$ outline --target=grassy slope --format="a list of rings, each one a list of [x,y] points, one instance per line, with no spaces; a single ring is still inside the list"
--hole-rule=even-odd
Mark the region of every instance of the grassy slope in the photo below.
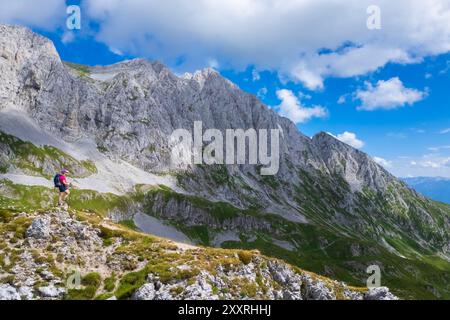
[[[398,253],[392,252],[385,246],[377,245],[370,236],[373,231],[365,230],[360,234],[356,234],[345,227],[329,224],[329,217],[319,214],[330,207],[316,196],[317,192],[306,185],[298,193],[304,197],[298,201],[303,201],[306,216],[315,224],[299,224],[288,221],[276,215],[262,214],[255,210],[244,210],[233,207],[226,203],[213,203],[206,200],[174,193],[166,188],[150,191],[144,202],[149,214],[160,216],[160,212],[156,213],[149,209],[156,194],[160,193],[165,201],[187,202],[200,210],[205,211],[218,221],[228,217],[248,215],[270,223],[275,232],[255,232],[256,239],[251,239],[250,234],[241,232],[241,241],[228,241],[221,245],[227,248],[238,248],[257,249],[265,254],[281,258],[297,266],[339,279],[355,285],[363,285],[367,279],[366,268],[372,264],[380,264],[382,271],[382,283],[391,287],[394,292],[403,297],[428,299],[437,298],[450,298],[450,292],[446,285],[450,282],[450,263],[429,250],[419,247],[415,241],[406,234],[385,239]],[[179,221],[171,222],[199,243],[208,245],[215,232],[221,232],[205,225],[186,227],[184,223]],[[295,251],[289,251],[274,244],[273,238],[297,244]],[[326,199],[339,199],[339,190],[321,190],[327,195]],[[433,205],[450,212],[450,206],[438,203]],[[351,247],[357,247],[360,254],[352,252]],[[434,206],[427,202],[421,205],[429,205],[432,210]],[[390,225],[385,225],[386,230],[390,229]]]
[[[398,223],[398,219],[408,219],[408,212],[404,212],[399,208],[387,204],[382,197],[367,190],[357,196],[362,208],[382,208],[381,212],[359,212],[357,219],[364,218],[369,223],[360,234],[355,234],[349,227],[330,223],[332,217],[329,213],[330,206],[351,221],[354,217],[340,207],[339,202],[349,190],[345,182],[338,177],[333,177],[334,181],[319,174],[320,185],[306,171],[297,172],[303,183],[296,187],[296,199],[302,206],[304,215],[314,223],[309,225],[293,223],[275,215],[261,213],[257,202],[250,198],[252,205],[249,209],[243,210],[223,202],[212,202],[199,197],[180,195],[165,187],[146,189],[147,197],[143,194],[145,187],[135,193],[121,197],[110,194],[102,194],[92,191],[73,190],[70,200],[71,207],[76,210],[94,212],[105,215],[109,210],[124,211],[135,202],[142,203],[148,214],[155,215],[150,209],[152,198],[159,196],[165,202],[171,201],[184,202],[204,212],[220,223],[239,216],[250,216],[257,220],[269,223],[274,232],[265,232],[257,231],[250,234],[241,233],[240,241],[228,241],[221,245],[227,248],[236,248],[259,249],[265,254],[284,259],[292,264],[360,286],[364,284],[366,278],[365,269],[370,264],[381,264],[384,284],[391,287],[394,292],[404,297],[427,298],[436,298],[435,292],[443,298],[450,298],[450,291],[445,284],[450,282],[450,263],[428,250],[418,247],[417,243],[408,234],[384,239],[387,243],[400,253],[405,259],[379,245],[374,245],[373,237],[381,225],[388,235],[392,230],[390,222]],[[81,162],[54,148],[45,146],[41,148],[0,132],[0,142],[7,145],[16,156],[14,164],[20,168],[42,175],[43,171],[30,164],[30,157],[43,161],[48,157],[64,160],[59,165],[70,169],[71,164],[84,167],[88,172],[95,172],[95,166],[89,162]],[[18,186],[4,180],[0,185],[0,210],[27,211],[52,208],[56,200],[56,195],[49,188]],[[214,230],[210,226],[201,224],[187,227],[185,223],[178,221],[169,221],[198,244],[209,245],[215,234],[223,230]],[[220,166],[211,171],[208,185],[226,184],[238,189],[245,188],[245,184],[229,176],[226,169]],[[442,212],[450,212],[450,206],[412,197],[408,200],[416,207],[426,208],[443,225]],[[295,245],[295,251],[290,251],[275,245],[273,239],[284,241]],[[275,191],[281,186],[276,179],[268,177],[262,182]],[[431,235],[434,230],[427,230],[427,226],[417,222],[417,226]],[[354,255],[350,249],[356,245],[361,254]],[[132,221],[123,221],[123,225],[133,227]],[[373,216],[383,216],[383,220],[374,219]],[[337,182],[341,187],[335,188]]]
[[[255,210],[242,210],[225,203],[213,203],[206,200],[177,194],[167,187],[146,190],[151,195],[160,193],[167,201],[172,198],[189,202],[203,210],[210,209],[211,216],[220,220],[239,215],[248,215],[269,222],[278,233],[273,235],[263,232],[254,232],[256,238],[252,239],[241,233],[241,241],[229,241],[222,244],[223,248],[259,249],[263,254],[283,259],[296,266],[341,280],[355,286],[363,286],[367,277],[365,270],[368,265],[376,263],[382,265],[382,284],[391,287],[393,292],[404,298],[432,299],[437,297],[430,289],[434,288],[440,294],[439,298],[450,298],[446,284],[450,282],[450,264],[446,261],[430,252],[419,257],[416,251],[403,239],[392,240],[390,243],[407,258],[402,258],[382,246],[374,245],[372,240],[353,236],[336,236],[335,231],[325,227],[293,223],[275,215],[260,214]],[[41,187],[18,186],[3,180],[0,195],[0,209],[18,212],[51,208],[56,200],[56,196],[51,190]],[[70,200],[71,207],[77,210],[105,215],[110,210],[125,210],[133,201],[146,202],[143,193],[130,194],[122,197],[110,194],[100,194],[93,191],[74,190]],[[208,245],[214,233],[221,231],[201,226],[187,228],[171,221],[198,243]],[[296,250],[290,251],[273,244],[273,238],[296,243]],[[362,254],[354,256],[349,248],[357,244]],[[127,221],[123,221],[125,227],[131,224]],[[438,204],[446,209],[446,205]]]
[[[105,224],[103,214],[95,214],[83,211],[71,210],[71,214],[77,219],[100,229],[100,235],[103,239],[104,246],[110,246],[116,239],[120,245],[113,250],[112,256],[132,256],[145,263],[143,268],[138,267],[132,260],[122,259],[123,269],[118,273],[114,272],[103,276],[96,272],[90,272],[82,275],[81,288],[68,290],[64,298],[69,300],[106,299],[114,295],[119,299],[128,299],[134,291],[144,284],[149,273],[157,276],[162,283],[168,283],[174,280],[184,280],[192,284],[201,270],[214,274],[218,266],[231,271],[242,267],[258,256],[260,262],[255,266],[257,274],[259,268],[266,268],[268,260],[274,259],[263,256],[257,251],[216,249],[210,248],[201,248],[190,250],[179,250],[177,245],[166,240],[137,232],[130,228],[117,224],[109,223]],[[31,218],[25,216],[17,217],[17,212],[13,209],[4,209],[0,210],[0,267],[9,273],[10,267],[23,251],[19,243],[25,238],[25,231],[31,222]],[[271,286],[279,286],[273,279],[260,279],[253,282],[240,278],[231,278],[224,279],[228,284],[226,290],[236,296],[243,298],[252,298],[265,299],[264,293],[267,281],[271,281]],[[67,269],[64,260],[53,252],[50,243],[46,248],[34,249],[32,253],[32,258],[36,263],[49,265],[51,273],[65,280],[72,273],[72,269]],[[296,267],[292,267],[296,273],[306,273],[316,280],[322,281],[336,293],[338,300],[343,298],[343,289],[340,283],[300,269]],[[7,245],[4,240],[10,232],[14,232],[14,241]],[[40,192],[39,187],[32,190],[25,190],[26,194]],[[365,288],[349,287],[353,291],[365,292]],[[172,267],[180,265],[190,266],[187,270]],[[1,278],[0,282],[12,282],[11,278]],[[35,283],[36,288],[47,284],[44,282]],[[5,264],[4,255],[8,256],[9,263]],[[216,294],[220,295],[225,292],[217,290]],[[80,259],[78,264],[83,265],[84,261]],[[177,288],[182,292],[184,287]],[[14,189],[22,189],[19,185]]]
[[[8,148],[12,151],[13,157],[12,163],[0,163],[0,172],[6,172],[10,164],[23,170],[28,173],[50,178],[51,178],[54,173],[44,172],[43,167],[43,163],[52,166],[54,172],[58,172],[62,168],[66,168],[72,172],[76,178],[84,177],[97,172],[97,169],[95,165],[92,161],[88,160],[79,161],[60,150],[51,146],[47,146],[39,147],[29,142],[26,142],[0,131],[0,143]],[[83,174],[76,174],[78,172],[83,172]]]

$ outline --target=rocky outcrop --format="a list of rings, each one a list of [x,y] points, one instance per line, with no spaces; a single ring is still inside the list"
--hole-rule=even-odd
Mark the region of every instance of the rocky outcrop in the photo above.
[[[0,228],[0,241],[6,243],[10,249],[0,249],[2,260],[0,267],[0,281],[7,279],[8,283],[0,285],[0,300],[93,298],[97,296],[110,299],[116,297],[149,300],[193,299],[198,300],[239,299],[331,300],[338,299],[396,299],[386,288],[373,289],[364,295],[342,283],[314,275],[293,267],[281,261],[265,257],[255,252],[192,248],[180,250],[175,245],[164,240],[157,240],[143,234],[133,233],[110,224],[106,227],[94,217],[83,217],[91,222],[81,222],[77,216],[64,210],[56,210],[43,213],[24,213],[6,222],[6,228]],[[10,244],[10,231],[13,226],[20,229],[20,224],[29,224],[23,239]],[[129,279],[135,279],[142,276],[145,283],[130,291]],[[79,269],[80,274],[79,284],[70,280],[73,268]],[[149,255],[144,255],[142,250],[151,250]],[[108,295],[104,290],[112,284]],[[93,225],[94,220],[101,225]],[[106,286],[106,279],[111,279]],[[15,250],[20,247],[20,253]]]
[[[0,300],[19,300],[22,298],[21,297],[15,288],[8,284],[4,284],[0,285]]]
[[[51,222],[50,217],[45,217],[34,219],[31,225],[27,230],[26,235],[27,233],[27,237],[29,237],[37,239],[48,239],[50,236],[50,228]]]
[[[306,272],[300,273],[294,271],[287,265],[278,261],[270,261],[265,267],[258,267],[259,258],[255,258],[252,262],[230,272],[220,267],[212,274],[205,271],[200,272],[194,279],[189,281],[174,281],[164,284],[152,274],[148,275],[146,284],[142,285],[131,297],[136,300],[166,300],[170,299],[199,300],[205,299],[210,300],[216,300],[220,298],[229,300],[233,299],[252,298],[244,295],[251,291],[258,297],[267,299],[296,300],[336,300],[337,298],[353,300],[394,300],[399,299],[389,292],[388,288],[372,288],[365,294],[350,289],[344,283],[338,284],[315,278]],[[263,282],[262,286],[258,286],[257,282]],[[225,294],[219,296],[223,291]],[[231,279],[229,283],[226,279]]]
[[[387,287],[379,287],[375,288],[370,288],[369,291],[364,294],[364,299],[367,300],[399,300],[396,296],[391,293]]]

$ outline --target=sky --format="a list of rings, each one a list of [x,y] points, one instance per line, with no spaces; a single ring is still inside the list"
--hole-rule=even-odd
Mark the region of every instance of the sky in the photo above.
[[[208,67],[214,68],[245,91],[255,94],[267,105],[283,116],[295,122],[301,132],[309,136],[324,131],[369,154],[380,164],[397,176],[450,176],[450,1],[446,0],[253,0],[198,0],[194,2],[185,0],[82,0],[78,1],[50,0],[1,0],[0,22],[24,25],[52,40],[63,60],[89,65],[105,65],[138,57],[162,61],[178,75]],[[71,29],[77,16],[66,9],[73,4],[80,7],[80,29]]]

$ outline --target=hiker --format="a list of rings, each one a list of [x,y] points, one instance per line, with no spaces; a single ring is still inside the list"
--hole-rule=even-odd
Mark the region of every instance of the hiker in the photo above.
[[[70,186],[69,182],[68,182],[66,177],[69,173],[69,171],[65,169],[62,169],[60,173],[55,175],[54,180],[54,184],[56,189],[57,187],[59,190],[58,207],[62,207],[65,203],[66,198],[69,196],[70,192],[69,188]]]

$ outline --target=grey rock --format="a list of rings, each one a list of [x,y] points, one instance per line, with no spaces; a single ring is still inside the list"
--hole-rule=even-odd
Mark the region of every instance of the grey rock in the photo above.
[[[57,298],[61,296],[65,293],[65,289],[61,288],[58,288],[51,284],[50,285],[38,288],[38,292],[44,297],[49,298]]]
[[[26,232],[27,237],[30,237],[38,239],[45,239],[50,237],[50,223],[51,221],[49,217],[39,217],[34,220]]]
[[[0,287],[0,300],[21,300],[21,296],[20,295],[14,287],[8,284],[1,284]]]
[[[135,300],[154,300],[156,293],[155,287],[153,283],[146,283],[135,292],[132,297]]]
[[[49,271],[47,270],[43,270],[41,273],[42,277],[46,280],[53,280],[55,278],[53,274]]]
[[[374,288],[369,288],[368,292],[364,295],[364,300],[398,300],[398,298],[389,291],[389,288],[385,287],[378,287]]]
[[[18,292],[22,299],[27,300],[32,300],[34,296],[33,289],[31,287],[25,286],[21,286],[23,287],[20,287]]]

